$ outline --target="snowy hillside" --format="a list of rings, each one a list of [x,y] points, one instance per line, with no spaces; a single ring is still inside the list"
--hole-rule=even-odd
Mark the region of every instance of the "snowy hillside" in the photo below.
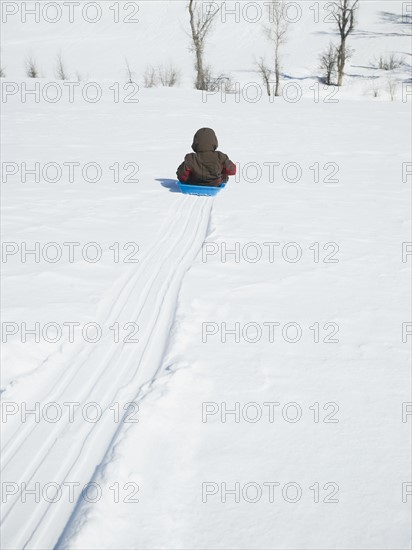
[[[145,68],[173,65],[180,74],[180,86],[193,87],[193,55],[189,47],[189,22],[185,0],[146,0],[139,2],[84,2],[85,6],[70,7],[71,2],[64,3],[40,2],[37,11],[33,6],[35,2],[5,2],[2,11],[3,22],[2,65],[7,79],[24,78],[26,61],[30,57],[36,62],[40,75],[47,80],[54,80],[56,73],[56,57],[61,55],[68,76],[73,80],[110,81],[123,81],[127,79],[126,58],[136,83],[143,84]],[[347,85],[340,95],[348,95],[348,89],[358,97],[372,97],[376,87],[379,91],[379,97],[388,99],[388,78],[394,78],[399,84],[408,79],[411,65],[410,38],[411,9],[409,3],[395,0],[378,1],[360,0],[356,29],[350,37],[349,46],[353,53],[347,73]],[[216,20],[206,47],[205,55],[214,75],[226,75],[242,85],[252,82],[260,82],[256,64],[260,57],[270,60],[273,53],[262,29],[268,23],[265,2],[223,2],[223,8]],[[337,41],[333,16],[334,10],[331,2],[287,2],[288,8],[285,16],[290,23],[282,63],[286,83],[290,81],[299,83],[305,93],[313,97],[314,92],[309,90],[319,75],[319,55],[331,40]],[[379,60],[382,55],[385,60],[392,55],[405,63],[392,74],[379,69]],[[206,9],[214,10],[221,2],[204,2]],[[100,5],[99,11],[90,4]]]
[[[410,549],[412,486],[410,460],[412,409],[410,389],[411,298],[410,285],[412,254],[410,214],[411,157],[410,2],[361,1],[343,88],[325,87],[319,81],[319,54],[331,40],[337,40],[325,2],[292,2],[302,15],[290,28],[283,56],[282,89],[291,90],[276,98],[266,96],[254,63],[261,55],[269,60],[271,49],[262,32],[263,21],[249,22],[264,4],[227,2],[226,8],[241,9],[239,21],[217,17],[204,54],[215,75],[230,75],[237,94],[194,91],[186,1],[100,2],[101,18],[96,24],[64,14],[59,22],[22,20],[22,2],[2,2],[2,286],[2,549],[315,549]],[[222,150],[237,164],[238,172],[216,198],[182,195],[176,185],[175,170],[189,151],[195,130],[214,127]],[[181,73],[178,87],[143,87],[145,68],[171,63]],[[376,68],[377,59],[393,55],[404,62],[392,72]],[[40,78],[27,78],[24,65],[30,55],[40,67]],[[54,73],[58,53],[68,71],[69,81],[57,80]],[[134,83],[127,84],[125,56],[132,70]],[[262,89],[260,100],[247,94]]]

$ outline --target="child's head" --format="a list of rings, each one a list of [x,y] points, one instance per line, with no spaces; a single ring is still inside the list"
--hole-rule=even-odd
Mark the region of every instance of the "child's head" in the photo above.
[[[215,151],[218,146],[218,141],[215,133],[213,129],[209,128],[200,128],[195,134],[193,140],[192,147],[193,151],[197,153],[209,151]]]

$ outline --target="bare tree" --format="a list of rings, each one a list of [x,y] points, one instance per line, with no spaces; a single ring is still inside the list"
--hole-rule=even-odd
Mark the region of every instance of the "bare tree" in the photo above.
[[[388,91],[392,102],[393,101],[396,99],[396,96],[398,88],[398,82],[393,77],[389,77],[387,83]]]
[[[270,98],[271,95],[270,80],[272,72],[268,66],[266,64],[263,58],[261,57],[257,63],[257,66],[263,82],[266,88],[267,94]]]
[[[149,88],[157,87],[159,83],[158,76],[156,69],[153,66],[149,65],[151,66],[147,66],[144,75],[144,87]]]
[[[374,76],[370,86],[371,91],[374,98],[378,98],[380,93],[379,82],[379,78],[376,76]]]
[[[378,61],[378,68],[382,70],[391,71],[400,68],[406,64],[404,57],[398,57],[393,53],[388,56],[381,55]]]
[[[68,75],[65,68],[61,54],[58,54],[57,58],[56,73],[56,77],[60,80],[68,80]]]
[[[240,88],[240,84],[238,82],[234,81],[231,75],[230,74],[228,75],[224,75],[224,82],[223,87],[225,94],[237,94]]]
[[[350,52],[347,47],[346,44],[348,36],[352,33],[355,27],[355,16],[356,12],[359,7],[359,0],[337,0],[331,4],[336,7],[333,15],[336,21],[338,27],[340,38],[340,43],[337,52],[337,66],[338,76],[337,85],[342,87],[345,65],[350,56]]]
[[[237,93],[238,87],[238,83],[234,82],[231,76],[227,74],[222,73],[216,76],[211,75],[208,67],[207,72],[208,77],[207,82],[207,91],[221,91],[227,94]]]
[[[30,78],[38,78],[39,76],[39,72],[37,64],[32,55],[26,59],[26,75]]]
[[[128,81],[127,83],[130,84],[134,82],[133,79],[134,72],[131,69],[127,58],[125,58],[126,70]]]
[[[271,0],[265,4],[267,4],[269,15],[269,26],[264,27],[264,29],[268,39],[274,43],[274,56],[275,66],[274,70],[275,78],[275,96],[280,96],[280,82],[281,60],[280,52],[281,50],[281,46],[286,42],[289,23],[284,16],[285,4],[284,0]]]
[[[322,72],[324,80],[326,85],[332,85],[332,80],[336,72],[338,56],[338,52],[336,47],[331,41],[328,48],[320,56],[320,68]]]
[[[162,65],[158,67],[157,72],[158,78],[162,86],[173,87],[178,83],[179,79],[179,71],[171,64],[166,67]]]
[[[210,73],[210,69],[206,68],[204,64],[204,51],[206,38],[211,29],[211,26],[216,16],[220,12],[220,7],[214,11],[205,11],[202,6],[208,5],[200,1],[190,0],[188,6],[190,21],[192,44],[192,51],[194,51],[196,58],[195,62],[196,76],[195,87],[199,90],[206,90],[208,85],[208,73]]]

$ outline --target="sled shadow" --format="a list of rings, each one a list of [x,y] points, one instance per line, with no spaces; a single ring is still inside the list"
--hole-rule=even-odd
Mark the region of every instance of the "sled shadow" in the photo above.
[[[160,182],[161,185],[166,188],[169,189],[170,192],[175,193],[181,193],[181,191],[178,186],[176,182],[176,180],[170,179],[160,178],[156,178],[156,181]]]

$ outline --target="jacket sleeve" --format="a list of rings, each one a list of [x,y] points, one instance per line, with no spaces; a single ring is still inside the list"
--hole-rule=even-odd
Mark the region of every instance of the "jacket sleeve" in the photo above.
[[[223,175],[232,176],[236,174],[236,165],[226,156],[223,167],[223,172],[222,170]]]
[[[187,182],[190,176],[191,172],[191,170],[186,163],[186,157],[185,160],[178,168],[176,174],[179,181],[183,182]]]

